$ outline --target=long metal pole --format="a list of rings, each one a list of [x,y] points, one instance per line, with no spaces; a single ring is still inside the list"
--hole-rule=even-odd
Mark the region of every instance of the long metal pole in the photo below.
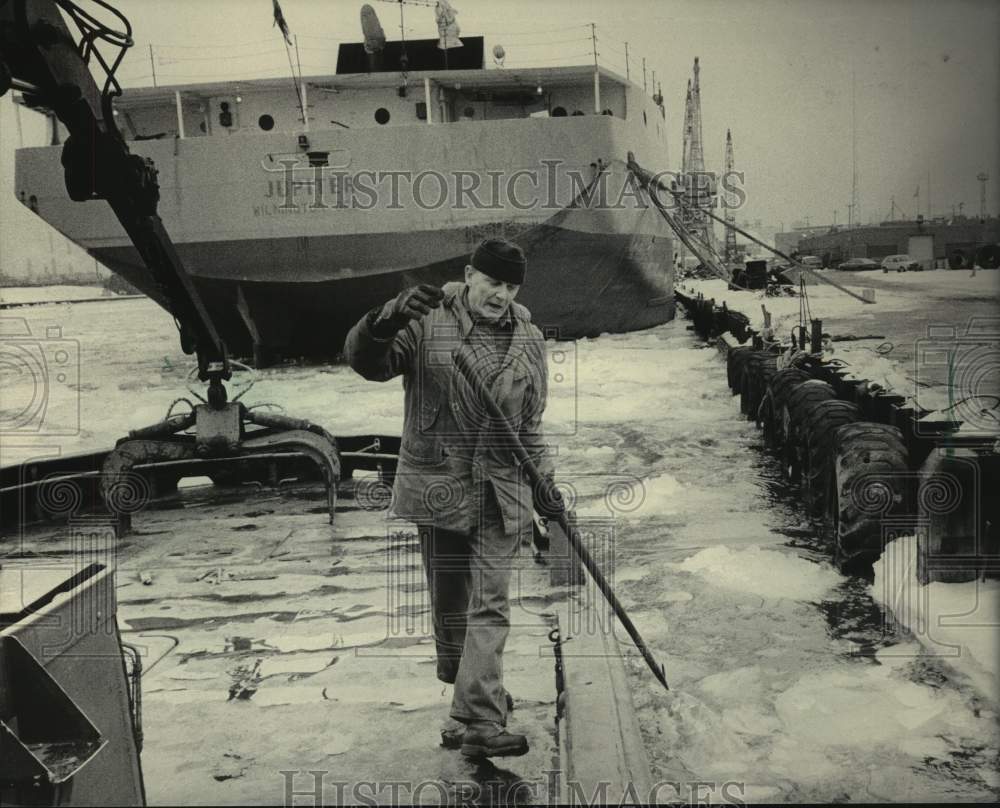
[[[700,209],[710,218],[721,223],[751,241],[799,268],[821,282],[825,283],[866,304],[872,304],[876,301],[867,299],[831,279],[819,274],[772,246],[757,238],[731,222],[717,216],[707,209]],[[665,190],[673,196],[684,210],[690,207],[684,199],[684,192],[671,190],[658,182],[653,184],[652,179],[655,175],[632,161],[627,166],[639,179],[658,211],[686,244],[683,228],[679,228],[664,207],[657,194],[658,188]],[[703,262],[707,264],[703,257],[699,255]],[[697,255],[697,250],[691,250]]]
[[[154,57],[152,44],[150,43],[148,47],[149,49],[149,54],[152,73],[152,78],[154,88],[157,86],[157,79],[156,74]]]
[[[570,545],[591,575],[656,678],[668,689],[664,666],[657,661],[628,615],[577,533],[569,523],[561,496],[551,481],[543,477],[534,462],[521,443],[506,417],[469,362],[468,357],[457,350],[454,357],[456,367],[473,390],[477,400],[484,404],[492,420],[500,426],[509,447],[514,453],[521,467],[526,473],[533,489],[546,504],[546,513],[556,512],[555,518],[567,537]]]
[[[302,86],[296,76],[296,71],[292,61],[291,48],[285,40],[286,50],[286,55],[288,60],[291,76],[293,80],[293,86],[300,109],[302,117],[303,127],[307,127],[307,120],[305,106],[302,95]]]
[[[719,221],[725,226],[731,228],[744,237],[803,270],[816,279],[831,286],[863,303],[870,304],[876,302],[867,299],[831,279],[819,274],[810,268],[793,259],[781,251],[753,236],[734,224],[728,223],[706,209],[704,212],[712,219]]]
[[[594,110],[595,114],[600,114],[601,110],[600,87],[599,67],[598,58],[596,32],[596,24],[591,22],[592,36],[592,43],[594,63]]]
[[[298,75],[300,91],[301,105],[303,117],[303,128],[305,132],[309,131],[308,115],[307,110],[307,93],[306,86],[303,80],[299,51],[297,33],[294,37],[296,60],[298,71]]]
[[[179,90],[175,90],[174,94],[178,128],[178,135],[180,139],[185,139],[185,131],[183,117],[183,108],[181,94]]]

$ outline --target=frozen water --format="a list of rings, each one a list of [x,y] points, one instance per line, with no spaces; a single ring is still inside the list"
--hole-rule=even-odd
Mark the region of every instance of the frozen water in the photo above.
[[[827,591],[839,582],[840,576],[830,567],[813,563],[798,556],[782,552],[763,550],[755,545],[737,550],[721,545],[703,550],[682,562],[678,568],[697,574],[718,586],[764,597],[786,597],[801,600],[820,600]]]
[[[55,285],[51,286],[17,287],[9,286],[0,288],[0,302],[12,304],[39,303],[46,302],[55,303],[64,301],[96,298],[107,295],[101,286]]]
[[[822,746],[874,746],[901,739],[941,715],[944,711],[962,706],[944,694],[918,684],[887,677],[881,667],[867,666],[805,676],[776,698],[775,705],[779,717],[803,743]]]
[[[672,690],[665,694],[630,655],[630,681],[656,780],[737,782],[745,799],[797,802],[996,798],[996,700],[978,693],[910,638],[884,629],[883,616],[864,587],[854,587],[830,567],[828,551],[794,502],[773,461],[763,455],[758,430],[740,418],[719,354],[698,344],[680,320],[648,332],[579,341],[572,385],[553,382],[545,423],[556,452],[557,480],[574,488],[581,514],[613,525],[614,586],[666,668]],[[107,448],[127,431],[159,420],[180,395],[192,360],[180,352],[174,324],[147,299],[18,310],[36,336],[53,325],[79,348],[79,380],[44,379],[50,405],[37,431],[4,438],[0,459],[5,465],[29,457]],[[280,625],[266,615],[247,622],[241,629],[268,661],[260,668],[268,677],[244,708],[266,716],[267,706],[297,699],[363,703],[396,699],[401,712],[440,701],[440,692],[401,685],[397,699],[358,681],[325,690],[335,679],[325,667],[336,654],[338,670],[357,647],[370,646],[386,636],[385,618],[375,606],[362,608],[350,623],[310,616],[311,602],[301,600],[295,578],[288,578],[293,609],[302,617]],[[403,421],[400,383],[368,384],[344,366],[276,367],[262,372],[244,403],[272,402],[337,434],[399,431]],[[221,653],[232,641],[221,628],[209,627],[191,635],[186,654]],[[4,407],[12,394],[30,402],[36,379],[4,379]],[[163,693],[177,703],[201,699],[226,703],[224,689]],[[182,612],[209,583],[190,583],[166,615]],[[374,559],[362,585],[378,588],[382,545],[364,548]],[[991,650],[963,634],[970,658],[987,659]],[[283,678],[308,674],[308,686],[293,694]],[[968,613],[968,600],[944,608],[942,617]],[[241,593],[255,591],[254,581],[235,581]],[[433,653],[427,645],[414,647],[421,661]]]

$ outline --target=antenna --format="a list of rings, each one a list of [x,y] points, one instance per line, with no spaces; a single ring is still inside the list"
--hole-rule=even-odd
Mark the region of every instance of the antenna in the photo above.
[[[857,137],[856,114],[856,75],[852,66],[852,183],[851,202],[854,209],[856,221],[860,219],[860,213],[858,183],[857,158]]]

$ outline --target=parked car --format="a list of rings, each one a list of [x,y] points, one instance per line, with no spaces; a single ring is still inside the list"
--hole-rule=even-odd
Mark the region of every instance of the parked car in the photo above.
[[[923,268],[921,264],[910,256],[906,254],[889,255],[882,261],[881,266],[884,272],[888,272],[894,270],[898,272],[911,271],[921,271]]]
[[[841,263],[837,267],[838,270],[847,271],[856,271],[877,270],[880,266],[878,262],[871,259],[858,257],[849,259]]]
[[[807,267],[814,269],[819,269],[823,268],[823,261],[819,256],[811,255],[806,255],[798,257],[798,262]]]

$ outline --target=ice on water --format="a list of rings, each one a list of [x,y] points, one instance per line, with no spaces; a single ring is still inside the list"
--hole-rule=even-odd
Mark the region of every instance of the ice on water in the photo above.
[[[790,553],[767,550],[754,546],[737,549],[719,545],[702,550],[678,565],[680,569],[697,575],[714,585],[767,598],[785,597],[799,600],[818,601],[842,579],[829,565],[813,563]]]
[[[664,694],[635,666],[631,676],[647,746],[659,774],[711,779],[739,779],[747,796],[777,801],[854,799],[989,798],[999,785],[989,777],[997,747],[995,701],[985,703],[963,680],[924,675],[923,647],[881,644],[874,657],[853,658],[844,652],[857,641],[837,638],[820,607],[841,597],[843,579],[820,553],[791,546],[780,527],[800,524],[800,515],[768,494],[767,467],[757,431],[740,417],[717,352],[697,344],[680,320],[648,332],[549,345],[551,350],[575,351],[575,372],[556,382],[557,364],[550,361],[550,404],[544,421],[556,449],[557,479],[574,486],[581,515],[609,519],[615,528],[616,587],[650,643],[665,662],[673,690]],[[3,464],[35,456],[107,448],[129,430],[160,420],[173,400],[181,396],[192,359],[181,354],[171,318],[147,300],[24,309],[34,334],[56,325],[80,347],[79,379],[74,388],[52,380],[78,408],[79,429],[55,436],[42,432],[3,444]],[[335,434],[400,431],[403,399],[399,380],[380,385],[366,382],[341,365],[275,367],[262,372],[243,402],[280,404],[290,415],[311,419]],[[290,651],[306,654],[315,646],[329,647],[332,628],[311,626],[295,623],[280,641]],[[377,641],[375,624],[362,619],[337,641],[344,648]],[[49,411],[58,423],[73,423],[73,410],[63,403]],[[28,379],[14,380],[14,393],[27,394]],[[944,614],[962,613],[954,603]]]

